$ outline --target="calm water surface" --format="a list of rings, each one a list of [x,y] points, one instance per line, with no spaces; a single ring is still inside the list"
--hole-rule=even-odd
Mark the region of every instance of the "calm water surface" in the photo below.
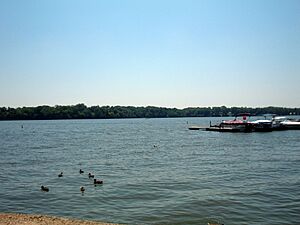
[[[221,118],[178,118],[174,119],[133,119],[111,120],[70,120],[48,121],[0,121],[0,181],[1,185],[0,198],[0,212],[15,212],[53,215],[128,224],[179,224],[194,224],[205,225],[209,222],[220,222],[226,225],[285,225],[300,224],[300,131],[288,131],[260,133],[223,133],[187,130],[188,126],[193,124],[208,125],[210,120],[217,121]],[[94,173],[98,179],[104,179],[104,185],[95,187],[87,176],[88,171]],[[41,184],[47,186],[51,189],[48,193],[40,191]],[[83,196],[79,190],[80,186],[85,186],[86,190]],[[64,175],[61,179],[57,176],[62,170]],[[84,170],[85,174],[79,174],[79,168]]]

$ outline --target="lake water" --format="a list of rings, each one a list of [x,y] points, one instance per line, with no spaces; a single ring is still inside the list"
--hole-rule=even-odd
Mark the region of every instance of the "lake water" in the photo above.
[[[171,118],[163,119],[80,120],[34,121],[0,121],[0,212],[14,212],[44,214],[135,225],[135,224],[188,225],[205,225],[209,222],[219,222],[228,225],[287,225],[300,224],[300,131],[283,131],[260,133],[224,133],[188,130],[189,125],[208,125],[210,120],[219,122],[221,118]],[[104,185],[94,186],[92,180],[87,177],[88,172],[95,174],[96,178],[104,180]],[[50,187],[49,193],[40,191],[41,184]],[[83,195],[80,191],[80,185],[87,189]],[[60,178],[56,176],[63,170],[64,176]],[[85,174],[79,174],[79,169],[85,170]]]

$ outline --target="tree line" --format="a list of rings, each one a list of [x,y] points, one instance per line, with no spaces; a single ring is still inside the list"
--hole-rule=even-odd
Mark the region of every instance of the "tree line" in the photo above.
[[[246,112],[252,115],[274,114],[279,115],[300,115],[300,108],[269,107],[258,108],[242,107],[229,107],[224,106],[218,107],[192,107],[181,109],[149,106],[145,107],[121,106],[94,106],[88,107],[83,104],[76,104],[78,105],[64,106],[48,106],[46,105],[34,107],[20,107],[16,108],[4,107],[0,107],[0,120],[41,120],[64,119],[98,119],[133,118],[155,118],[178,117],[209,117],[232,116]]]

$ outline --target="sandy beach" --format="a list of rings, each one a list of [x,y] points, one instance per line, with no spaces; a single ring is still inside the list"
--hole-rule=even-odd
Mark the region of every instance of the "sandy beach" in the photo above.
[[[0,225],[116,225],[116,224],[101,222],[92,221],[80,220],[65,218],[51,216],[37,215],[26,214],[6,213],[0,213]]]

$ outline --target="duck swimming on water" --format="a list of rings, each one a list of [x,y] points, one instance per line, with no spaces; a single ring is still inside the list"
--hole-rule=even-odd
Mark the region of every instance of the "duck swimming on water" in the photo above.
[[[103,181],[101,180],[94,179],[94,184],[103,184]]]
[[[94,178],[94,174],[93,176],[90,172],[88,175],[89,178]]]
[[[49,188],[44,186],[41,186],[41,190],[47,192],[49,192]]]
[[[59,177],[63,177],[63,172],[62,172],[57,176]]]
[[[84,171],[80,169],[79,172],[80,174],[84,173]]]
[[[80,191],[83,192],[85,191],[85,189],[82,185],[82,187],[80,187]]]

